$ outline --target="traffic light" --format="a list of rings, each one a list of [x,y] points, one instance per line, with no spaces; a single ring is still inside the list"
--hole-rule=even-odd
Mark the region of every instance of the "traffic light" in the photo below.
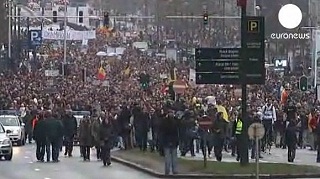
[[[306,76],[302,76],[301,78],[300,76],[299,85],[299,89],[302,91],[307,91],[308,87],[308,78]]]
[[[83,23],[83,11],[79,11],[79,23]]]
[[[149,87],[150,80],[150,76],[148,74],[144,74],[144,73],[140,75],[139,81],[142,89],[145,90]]]
[[[53,11],[53,22],[56,23],[57,23],[57,11]]]
[[[109,27],[109,13],[107,12],[104,13],[103,23],[104,27]]]
[[[207,25],[209,20],[208,14],[206,11],[203,16],[203,21],[204,25]]]

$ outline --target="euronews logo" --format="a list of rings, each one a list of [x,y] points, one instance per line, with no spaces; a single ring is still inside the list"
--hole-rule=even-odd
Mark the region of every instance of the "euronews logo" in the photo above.
[[[283,6],[282,6],[280,10],[279,9],[278,17],[279,23],[285,28],[291,30],[296,28],[301,24],[302,18],[302,13],[301,9],[297,6],[293,4],[287,4]],[[286,40],[286,39],[291,40],[297,39],[302,40],[307,40],[311,38],[311,34],[309,33],[305,33],[293,32],[295,33],[289,32],[284,32],[282,33],[272,33],[271,35],[271,39]]]

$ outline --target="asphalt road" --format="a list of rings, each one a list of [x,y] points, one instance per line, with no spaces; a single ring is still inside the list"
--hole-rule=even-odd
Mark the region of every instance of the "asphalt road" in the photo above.
[[[36,161],[35,156],[35,145],[31,144],[27,144],[26,146],[22,147],[15,147],[14,152],[13,161],[0,161],[0,179],[70,179],[100,179],[104,178],[115,179],[123,179],[127,178],[134,179],[152,179],[152,177],[141,173],[137,171],[121,165],[116,163],[112,163],[111,167],[103,167],[102,162],[96,160],[94,150],[92,153],[91,162],[83,162],[80,156],[78,146],[75,150],[72,158],[61,156],[59,163],[40,163]]]

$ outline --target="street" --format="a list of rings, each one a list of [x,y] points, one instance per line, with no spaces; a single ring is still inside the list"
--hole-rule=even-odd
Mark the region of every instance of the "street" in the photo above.
[[[152,177],[145,175],[134,170],[118,164],[114,163],[109,167],[103,167],[101,161],[97,162],[94,151],[91,158],[91,162],[83,162],[80,156],[78,147],[75,148],[74,152],[74,156],[71,158],[67,158],[63,156],[60,157],[60,163],[40,163],[36,161],[35,156],[35,144],[28,144],[23,147],[14,147],[14,155],[12,161],[0,161],[0,178],[3,179],[68,179],[66,178],[75,179],[99,179],[103,178],[118,179],[130,178],[131,179],[151,179]]]

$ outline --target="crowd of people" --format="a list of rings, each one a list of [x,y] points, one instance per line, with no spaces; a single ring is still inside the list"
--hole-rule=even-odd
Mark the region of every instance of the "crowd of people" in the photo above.
[[[110,150],[115,146],[125,149],[129,149],[136,146],[145,152],[149,145],[151,151],[159,151],[166,159],[166,175],[170,172],[169,166],[173,166],[172,173],[177,173],[176,162],[178,145],[182,155],[186,155],[189,151],[193,155],[206,146],[210,158],[212,149],[217,160],[222,162],[222,150],[231,151],[233,156],[240,160],[239,150],[241,144],[238,139],[242,132],[242,121],[263,122],[267,132],[261,143],[261,151],[265,151],[270,146],[274,144],[278,147],[288,148],[290,155],[288,161],[293,162],[296,146],[303,148],[309,147],[320,152],[318,136],[319,112],[317,106],[316,96],[313,91],[300,92],[293,77],[288,81],[275,72],[269,72],[265,86],[249,86],[248,91],[248,119],[240,119],[241,99],[238,93],[238,86],[232,85],[196,85],[190,78],[189,72],[193,67],[192,62],[180,59],[174,61],[163,56],[151,55],[145,51],[134,48],[132,44],[138,41],[153,41],[154,33],[143,36],[127,36],[128,33],[118,31],[114,32],[99,31],[95,40],[89,40],[88,45],[82,45],[77,42],[68,42],[67,55],[68,66],[64,70],[66,76],[51,77],[45,76],[45,69],[59,69],[63,58],[63,50],[56,41],[46,41],[37,51],[38,57],[29,59],[19,68],[2,72],[0,76],[0,109],[26,110],[24,118],[30,142],[33,137],[37,144],[37,157],[38,161],[44,161],[44,153],[47,152],[47,161],[58,161],[59,151],[62,145],[66,146],[65,155],[71,157],[74,137],[78,135],[80,143],[82,155],[85,161],[90,161],[90,147],[96,147],[97,158],[102,160],[105,165],[110,165]],[[167,83],[162,74],[168,74],[172,62],[177,69],[175,79],[185,81],[187,87],[183,94],[179,94],[174,100],[166,90]],[[238,27],[224,28],[225,39],[215,33],[222,32],[221,28],[209,32],[213,39],[210,45],[236,45],[239,41]],[[124,51],[121,57],[96,56],[97,52],[102,51],[109,47],[125,47]],[[70,111],[89,111],[91,115],[85,115],[78,128],[77,122]],[[142,73],[148,74],[151,79],[147,89],[141,87],[138,76]],[[157,42],[155,51],[162,52],[168,44],[164,42]],[[252,150],[251,158],[262,157],[261,152]],[[197,45],[199,35],[187,36]],[[96,78],[102,69],[103,79]],[[50,158],[49,144],[52,146],[52,158]],[[202,126],[203,121],[210,121],[209,125]],[[176,41],[177,46],[187,43]],[[187,33],[174,33],[179,36]],[[316,161],[320,162],[320,155]],[[86,72],[84,77],[84,68]]]

